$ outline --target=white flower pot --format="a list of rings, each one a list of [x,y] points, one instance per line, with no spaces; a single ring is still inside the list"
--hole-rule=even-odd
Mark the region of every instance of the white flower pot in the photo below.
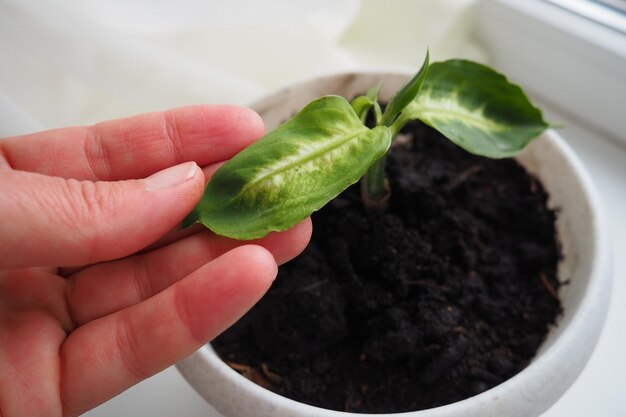
[[[607,229],[596,193],[582,165],[572,151],[554,131],[547,131],[517,158],[527,169],[541,180],[550,197],[548,205],[558,209],[557,227],[563,253],[558,276],[569,283],[559,289],[564,311],[556,325],[549,332],[539,351],[527,368],[503,383],[476,396],[451,404],[426,410],[383,415],[410,417],[530,417],[539,415],[557,401],[579,375],[589,358],[599,337],[607,311],[611,284],[611,263]],[[351,417],[357,414],[328,410],[296,402],[269,391],[246,379],[220,360],[208,344],[178,364],[179,370],[200,395],[227,417]],[[311,100],[326,94],[339,94],[350,98],[383,80],[380,99],[385,101],[410,77],[403,73],[372,73],[343,74],[324,77],[294,85],[262,100],[252,107],[264,117],[268,131],[293,115]],[[375,415],[358,413],[362,417]]]

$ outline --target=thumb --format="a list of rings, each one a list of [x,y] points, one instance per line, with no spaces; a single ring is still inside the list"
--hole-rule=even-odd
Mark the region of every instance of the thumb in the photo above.
[[[75,266],[123,257],[143,248],[169,231],[192,209],[201,197],[204,186],[204,175],[194,162],[187,162],[161,171],[145,179],[110,182],[79,181],[21,171],[4,171],[0,177],[0,267],[9,268],[28,266]]]

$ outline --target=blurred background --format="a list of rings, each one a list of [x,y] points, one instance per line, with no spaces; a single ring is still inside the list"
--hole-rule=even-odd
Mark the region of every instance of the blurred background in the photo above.
[[[177,0],[81,0],[0,0],[0,137],[65,126],[83,124],[194,103],[222,103],[247,104],[290,83],[318,75],[358,69],[393,69],[415,71],[429,46],[433,61],[454,57],[468,58],[492,65],[523,86],[545,110],[548,119],[564,127],[558,131],[582,159],[600,192],[613,233],[615,276],[612,304],[605,330],[593,358],[578,381],[545,417],[626,416],[626,309],[626,276],[626,200],[626,0],[273,0],[259,1]],[[219,416],[185,382],[173,367],[86,414],[90,417],[116,415],[149,416]]]
[[[483,49],[468,38],[471,0],[420,1],[400,0],[395,2],[344,0],[274,0],[257,2],[241,0],[218,1],[204,0],[164,1],[131,0],[37,1],[3,1],[0,16],[2,65],[0,69],[2,112],[15,115],[11,126],[2,126],[2,134],[18,133],[34,124],[45,127],[90,123],[113,117],[193,103],[250,103],[260,96],[296,80],[319,74],[368,67],[391,66],[413,69],[420,64],[428,44],[435,59],[458,55],[484,60]]]

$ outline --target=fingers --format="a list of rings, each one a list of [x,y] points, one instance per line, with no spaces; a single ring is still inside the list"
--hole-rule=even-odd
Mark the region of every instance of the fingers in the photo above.
[[[158,240],[142,250],[142,252],[147,252],[167,245],[200,232],[208,230],[206,229],[208,228],[198,223],[186,228],[177,227]],[[203,167],[202,170],[205,176],[205,186],[208,182],[217,169],[227,161],[222,161],[222,162]],[[76,271],[66,271],[68,272],[65,277]]]
[[[201,232],[208,230],[202,224],[196,224],[195,225],[182,229],[178,225],[176,226],[162,237],[140,250],[140,253],[146,253],[165,246]],[[88,265],[80,265],[82,266],[70,267],[63,267],[58,270],[62,276],[68,277],[90,266]],[[218,163],[203,167],[202,170],[205,176],[205,187],[210,178],[214,173],[224,162]]]
[[[146,301],[84,325],[69,336],[61,351],[62,371],[61,387],[68,414],[80,413],[108,399],[141,380],[154,374],[188,355],[213,338],[240,317],[266,292],[275,276],[277,268],[271,253],[258,246],[248,245],[232,250],[192,273],[180,282]]]
[[[25,308],[16,308],[9,303],[0,312],[0,334],[2,334],[0,348],[0,396],[1,412],[3,416],[55,416],[59,406],[58,397],[58,363],[59,347],[66,334],[53,317],[40,310]]]
[[[74,322],[79,325],[143,301],[169,287],[203,265],[232,249],[243,244],[243,242],[221,237],[206,231],[189,237],[177,242],[151,252],[89,267],[69,277],[66,300]],[[264,247],[271,252],[278,264],[286,262],[299,254],[308,243],[311,233],[311,223],[308,219],[288,231],[279,233],[273,233],[262,239],[250,242]]]
[[[202,194],[204,186],[204,175],[195,163],[189,162],[166,169],[143,180],[132,180],[113,182],[99,182],[68,180],[28,172],[6,171],[0,177],[0,187],[3,191],[3,197],[0,201],[0,234],[3,238],[3,244],[0,248],[0,267],[11,268],[25,266],[69,266],[93,263],[129,255],[157,239],[173,228],[197,203]]]
[[[105,181],[142,178],[173,165],[188,161],[195,161],[201,166],[228,159],[263,134],[263,123],[259,116],[251,110],[242,107],[213,105],[184,107],[163,112],[151,113],[128,118],[109,121],[89,127],[79,127],[55,130],[0,140],[0,166],[3,158],[15,169],[80,180]]]

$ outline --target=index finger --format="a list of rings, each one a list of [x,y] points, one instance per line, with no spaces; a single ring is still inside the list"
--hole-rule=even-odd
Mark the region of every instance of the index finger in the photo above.
[[[13,169],[28,171],[80,180],[107,181],[143,178],[155,172],[186,161],[193,161],[202,166],[229,159],[253,141],[263,135],[264,129],[262,119],[253,111],[243,107],[224,105],[204,105],[183,107],[161,112],[157,112],[104,122],[91,126],[58,129],[0,140],[0,158],[4,158]]]

